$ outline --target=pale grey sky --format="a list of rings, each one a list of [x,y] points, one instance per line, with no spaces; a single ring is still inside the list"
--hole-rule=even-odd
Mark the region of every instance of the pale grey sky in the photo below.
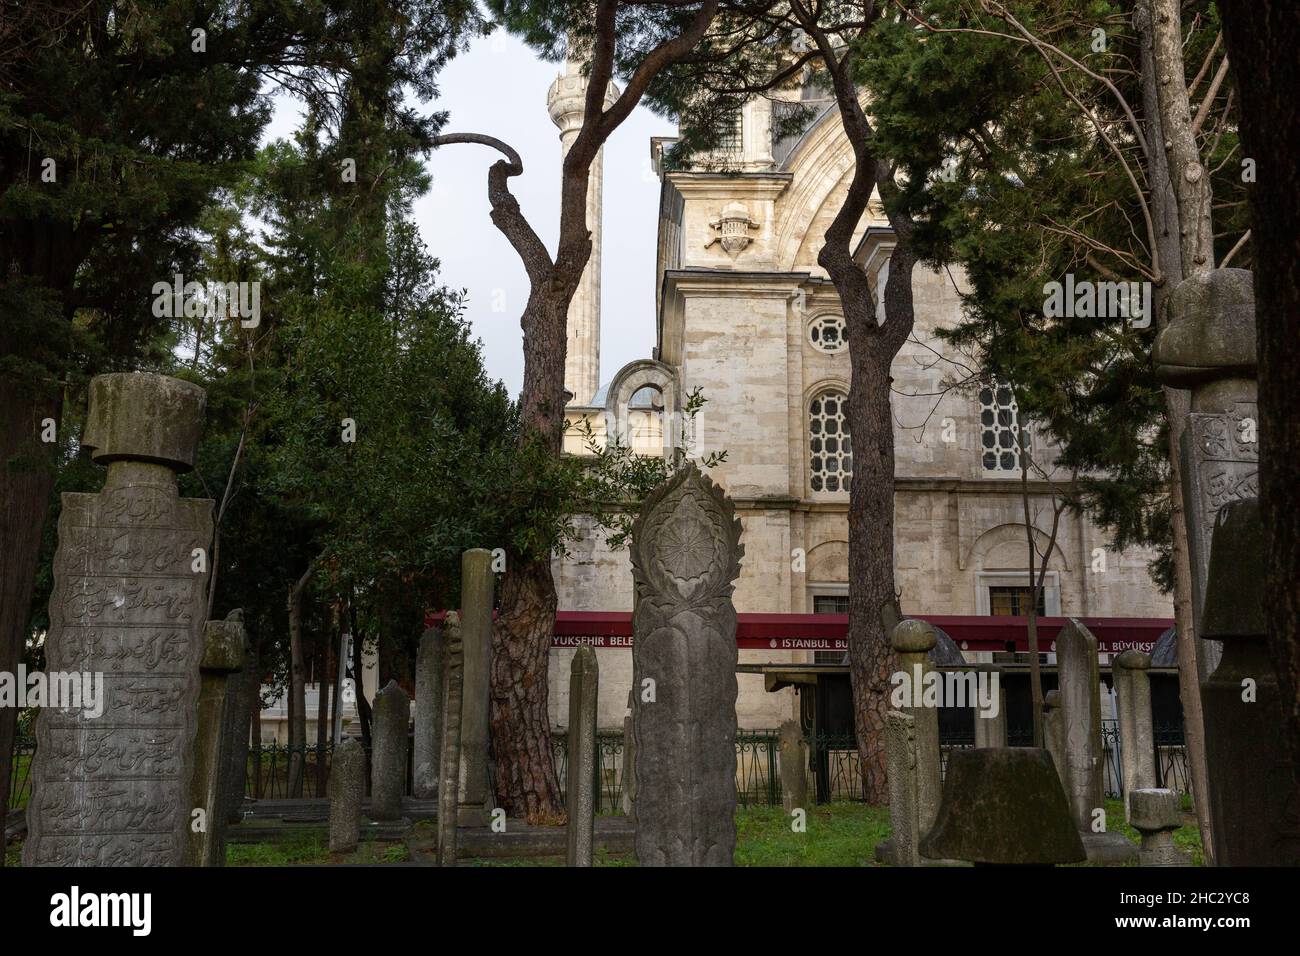
[[[490,220],[486,188],[487,169],[500,155],[486,146],[456,145],[437,149],[427,163],[434,179],[430,192],[415,204],[415,217],[430,253],[441,260],[441,282],[468,291],[467,315],[475,335],[482,340],[487,371],[517,396],[522,381],[523,363],[520,313],[527,296],[527,280],[518,257]],[[500,33],[476,41],[447,65],[439,78],[440,98],[424,107],[427,111],[446,110],[450,115],[444,131],[489,133],[513,145],[524,162],[524,174],[511,180],[512,189],[533,227],[553,252],[557,238],[561,145],[546,106],[547,93],[562,65],[542,61],[517,39]],[[659,183],[650,166],[650,137],[675,134],[675,125],[641,107],[610,137],[604,152],[601,372],[602,385],[626,362],[649,356],[654,342],[654,272]],[[295,104],[280,97],[266,139],[289,136],[300,116]]]

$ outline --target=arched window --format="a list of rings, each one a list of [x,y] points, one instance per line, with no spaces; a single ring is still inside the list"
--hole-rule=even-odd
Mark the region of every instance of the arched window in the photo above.
[[[628,443],[636,454],[658,456],[664,454],[664,395],[657,386],[649,384],[637,390],[628,401],[627,422]]]
[[[843,390],[832,388],[819,393],[811,402],[809,408],[809,470],[811,491],[819,493],[823,492],[836,493],[849,491],[852,474],[852,447],[847,422],[847,395]]]

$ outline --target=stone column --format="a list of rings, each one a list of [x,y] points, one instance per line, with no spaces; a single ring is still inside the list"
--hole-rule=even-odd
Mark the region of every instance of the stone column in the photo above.
[[[1131,822],[1130,793],[1136,790],[1155,788],[1156,783],[1155,744],[1149,675],[1150,655],[1135,649],[1128,649],[1113,660],[1113,672],[1117,693],[1118,718],[1126,821]]]
[[[95,462],[109,467],[105,487],[99,494],[63,494],[45,648],[47,671],[78,674],[78,689],[100,680],[101,714],[88,707],[44,708],[38,718],[24,866],[174,866],[183,863],[190,834],[191,787],[212,532],[212,501],[179,498],[176,472],[191,469],[203,419],[206,393],[196,385],[160,375],[128,373],[98,376],[89,383],[89,410],[82,442]]]
[[[899,709],[913,717],[917,768],[917,806],[920,830],[923,835],[934,825],[941,796],[941,759],[939,737],[938,707],[909,706]],[[890,639],[897,656],[901,671],[907,675],[917,697],[924,686],[925,674],[934,669],[927,655],[936,645],[937,639],[932,626],[922,620],[908,619],[896,624]]]
[[[462,826],[487,826],[493,804],[488,768],[491,647],[493,627],[493,605],[495,578],[491,569],[491,552],[485,549],[469,549],[462,554],[461,638],[462,642],[462,711],[460,733],[459,821]]]
[[[223,781],[224,820],[229,826],[241,821],[247,785],[250,742],[250,714],[253,708],[260,706],[257,699],[260,692],[260,675],[258,671],[258,657],[250,642],[246,638],[241,672],[231,675],[228,681],[223,751]]]
[[[400,820],[402,798],[405,791],[410,710],[410,698],[395,681],[391,680],[376,696],[373,708],[371,818],[378,821]]]
[[[329,827],[329,852],[349,852],[356,849],[359,841],[361,809],[365,786],[365,751],[355,738],[350,737],[345,739],[333,750],[328,787],[330,802]]]
[[[442,697],[444,644],[442,631],[437,627],[427,629],[423,634],[417,651],[414,744],[414,776],[413,795],[421,800],[437,797],[441,743]]]
[[[569,867],[589,867],[593,865],[595,800],[594,790],[598,758],[597,741],[598,664],[593,648],[581,645],[576,651],[571,666],[569,708],[566,795],[568,820],[567,827],[567,862]]]
[[[455,866],[457,858],[458,784],[460,777],[460,754],[463,672],[463,648],[459,613],[450,610],[444,619],[445,641],[442,744],[438,801],[438,858],[440,866]]]
[[[783,799],[783,807],[787,815],[796,809],[807,808],[807,769],[808,765],[807,746],[802,730],[798,722],[794,720],[787,720],[780,726],[778,743],[779,749],[779,768]]]
[[[1290,772],[1290,762],[1280,731],[1283,709],[1296,703],[1283,697],[1267,643],[1264,607],[1266,601],[1264,532],[1256,498],[1226,503],[1217,515],[1204,609],[1198,633],[1223,642],[1222,662],[1202,687],[1210,796],[1216,863],[1220,866],[1300,866],[1300,793]]]
[[[203,827],[197,830],[191,820],[187,866],[225,866],[225,828],[223,788],[223,774],[228,678],[242,668],[244,660],[245,634],[241,610],[235,610],[223,621],[208,621],[205,630],[205,648],[200,670],[201,681],[194,746],[194,773],[191,786],[191,807],[203,811]]]
[[[1167,789],[1134,788],[1128,795],[1130,806],[1130,822],[1142,835],[1139,857],[1140,866],[1149,867],[1169,867],[1190,865],[1190,858],[1176,848],[1172,835],[1181,825],[1182,819],[1177,792]]]
[[[1187,278],[1174,289],[1168,300],[1169,323],[1157,337],[1153,352],[1157,374],[1167,386],[1191,390],[1191,412],[1184,423],[1171,423],[1178,436],[1192,577],[1193,618],[1199,623],[1203,609],[1212,531],[1217,514],[1226,502],[1258,495],[1258,427],[1254,298],[1252,273],[1243,269],[1216,269]],[[1198,644],[1198,670],[1202,684],[1217,665],[1222,649],[1215,641]]]
[[[565,388],[577,404],[585,404],[591,401],[599,387],[601,290],[603,146],[590,167],[587,195],[587,225],[591,232],[591,254],[569,307],[566,328]],[[585,112],[587,80],[582,73],[582,62],[566,58],[563,73],[556,78],[548,93],[548,111],[554,123],[559,127],[563,156],[567,154],[581,130]],[[612,83],[607,87],[604,109],[611,107],[618,96],[618,89]]]
[[[921,866],[919,847],[922,832],[919,819],[918,790],[918,766],[915,727],[915,718],[912,714],[891,710],[885,716],[886,765],[890,804],[891,838],[877,852],[878,858],[897,866]]]
[[[1106,832],[1104,815],[1099,663],[1096,639],[1082,622],[1069,618],[1056,639],[1061,720],[1060,735],[1064,750],[1064,784],[1074,823],[1079,830],[1089,860],[1098,863],[1118,863],[1136,859],[1136,848],[1121,832]]]
[[[636,803],[636,853],[641,866],[732,866],[735,851],[736,617],[732,596],[743,550],[733,504],[711,480],[690,463],[649,495],[631,530],[631,563],[637,597],[633,619],[633,667]]]
[[[987,674],[991,685],[996,678],[996,688],[993,695],[996,713],[985,716],[976,707],[974,717],[974,747],[980,748],[1008,747],[1007,720],[1005,702],[1005,694],[1002,684],[1002,667],[995,665],[988,665],[975,668],[980,674]]]

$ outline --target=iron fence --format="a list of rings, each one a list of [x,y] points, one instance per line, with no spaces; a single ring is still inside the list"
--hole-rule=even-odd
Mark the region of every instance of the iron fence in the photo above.
[[[326,797],[333,746],[329,743],[295,748],[274,742],[250,748],[246,762],[245,795],[253,799],[320,798]],[[857,746],[852,735],[808,735],[808,791],[817,802],[860,801],[866,799]],[[736,739],[736,784],[738,804],[745,807],[782,804],[777,730],[740,731]],[[622,813],[626,751],[622,731],[599,732],[594,782],[597,812]],[[1187,759],[1180,725],[1155,728],[1157,786],[1188,792]],[[31,763],[37,744],[33,737],[20,737],[15,746],[8,800],[10,810],[25,807],[31,795]],[[1118,721],[1102,721],[1106,796],[1119,797],[1124,786]],[[944,734],[940,742],[941,773],[945,773],[950,752],[974,746],[971,736]],[[551,740],[562,791],[567,778],[567,734],[555,731]],[[293,793],[294,755],[301,756],[301,794]],[[412,747],[408,745],[407,792],[411,791],[413,766]]]
[[[15,743],[11,766],[11,772],[7,806],[11,810],[24,808],[30,798],[31,790],[31,764],[36,748],[36,740],[32,737],[19,737]]]

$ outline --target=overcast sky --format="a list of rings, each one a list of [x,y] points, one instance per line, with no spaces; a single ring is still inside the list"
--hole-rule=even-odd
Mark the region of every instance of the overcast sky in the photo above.
[[[459,144],[435,150],[427,164],[433,176],[432,190],[415,204],[415,218],[431,254],[441,260],[441,282],[468,291],[467,315],[476,336],[482,339],[487,370],[516,396],[522,384],[523,361],[519,315],[527,296],[527,278],[516,254],[489,219],[486,173],[499,154],[486,147]],[[424,107],[427,111],[449,111],[445,132],[482,132],[505,140],[520,153],[525,172],[510,183],[526,217],[553,253],[557,239],[561,148],[558,133],[547,112],[546,95],[561,66],[542,61],[517,39],[500,34],[477,40],[444,69],[439,79],[440,98]],[[672,123],[639,107],[606,143],[604,156],[601,369],[602,385],[626,362],[649,356],[654,343],[654,265],[659,184],[650,167],[650,137],[676,133]],[[290,136],[300,116],[295,104],[282,98],[265,139]]]

